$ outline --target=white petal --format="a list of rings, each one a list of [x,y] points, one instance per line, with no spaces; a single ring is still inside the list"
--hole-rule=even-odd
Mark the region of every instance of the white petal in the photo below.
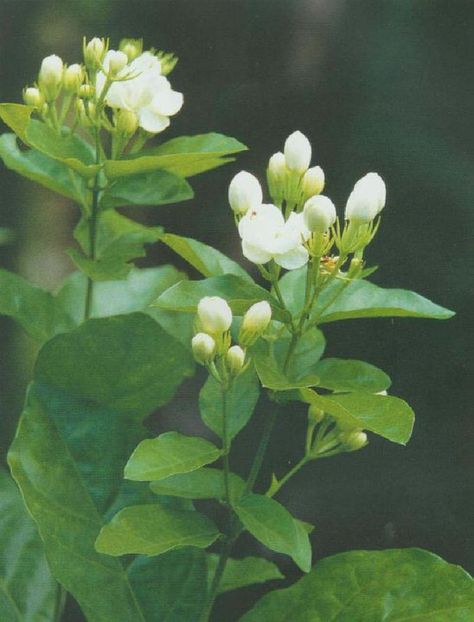
[[[288,270],[293,270],[299,268],[303,266],[307,263],[309,256],[307,250],[301,245],[286,253],[274,257],[275,262],[282,267]]]
[[[243,254],[247,259],[253,263],[260,264],[264,264],[272,259],[272,255],[260,247],[243,240],[242,243],[242,248]]]
[[[144,108],[139,111],[138,117],[139,119],[139,125],[145,130],[151,133],[158,133],[164,130],[170,125],[170,121],[168,117],[161,115],[153,113],[149,108]]]
[[[161,64],[159,60],[155,55],[148,51],[146,51],[140,55],[130,63],[130,68],[133,74],[143,72],[147,70],[153,69],[161,73]]]
[[[275,206],[271,204],[262,204],[249,210],[239,223],[239,234],[243,237],[257,233],[261,233],[262,236],[266,236],[271,231],[273,232],[275,229],[284,225],[284,218],[280,210]]]
[[[159,93],[154,96],[152,103],[152,107],[156,112],[165,116],[171,116],[177,113],[181,108],[183,104],[183,94],[179,92],[174,91],[170,88],[168,89],[164,89]]]

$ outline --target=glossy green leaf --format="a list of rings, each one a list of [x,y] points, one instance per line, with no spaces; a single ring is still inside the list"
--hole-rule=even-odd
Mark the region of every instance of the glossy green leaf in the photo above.
[[[166,233],[161,237],[161,241],[184,259],[205,277],[209,277],[218,276],[226,274],[233,274],[245,280],[253,283],[253,279],[248,274],[240,265],[227,257],[219,251],[210,246],[196,240],[172,234]]]
[[[373,365],[362,361],[347,359],[327,358],[318,362],[314,369],[319,378],[318,386],[335,391],[366,391],[372,393],[376,393],[387,389],[391,386],[391,381],[388,375]]]
[[[266,559],[254,557],[248,557],[240,559],[228,559],[219,587],[218,593],[220,594],[252,585],[265,583],[269,581],[283,579],[284,577],[276,565]],[[207,554],[208,582],[210,586],[219,561],[219,556],[215,554]]]
[[[335,282],[321,293],[316,309],[316,317],[319,317],[319,324],[348,319],[376,317],[412,317],[438,319],[447,319],[453,316],[454,312],[440,306],[413,292],[400,289],[384,289],[367,281],[358,280],[351,283],[346,287],[341,283]],[[334,302],[330,302],[339,291],[341,292]]]
[[[185,136],[173,139],[153,148],[143,151],[138,155],[118,160],[110,160],[105,163],[105,171],[108,178],[113,178],[164,169],[181,177],[189,177],[217,167],[234,160],[225,156],[240,152],[248,148],[236,139],[215,133],[194,136]]]
[[[0,270],[0,314],[11,317],[18,322],[27,333],[39,342],[43,342],[55,334],[69,330],[74,326],[73,320],[49,292],[30,283],[18,275],[4,270]]]
[[[164,479],[180,473],[188,473],[217,460],[221,455],[221,450],[211,443],[203,438],[187,436],[173,431],[164,433],[153,439],[145,439],[136,447],[125,468],[125,479],[137,481],[154,481]]]
[[[78,601],[89,622],[102,622],[111,618],[116,622],[153,622],[157,619],[154,603],[138,601],[136,589],[119,561],[95,552],[94,543],[103,524],[101,513],[112,504],[122,481],[123,468],[133,448],[146,434],[141,422],[153,410],[170,399],[184,376],[190,373],[187,352],[149,317],[139,314],[91,320],[69,333],[57,336],[42,348],[35,370],[35,376],[9,457],[11,469],[43,539],[52,573]]]
[[[6,167],[33,181],[38,183],[53,191],[79,202],[84,191],[82,179],[78,176],[65,165],[49,157],[34,149],[20,150],[17,143],[17,137],[13,134],[3,134],[0,138],[0,156]]]
[[[26,137],[26,128],[34,111],[33,107],[15,103],[0,103],[0,117],[5,124],[25,143],[27,142]]]
[[[266,299],[271,305],[274,318],[283,321],[289,319],[286,311],[282,309],[278,302],[269,292],[261,287],[233,274],[227,274],[196,281],[184,281],[174,286],[162,294],[155,302],[153,306],[166,310],[196,313],[197,306],[201,298],[205,296],[220,296],[228,302],[235,315],[243,315],[252,304]]]
[[[188,499],[216,499],[223,500],[225,497],[224,475],[222,470],[218,469],[205,467],[191,472],[175,475],[150,484],[151,490],[158,495],[167,495],[187,498]],[[245,487],[245,482],[240,477],[233,473],[229,473],[229,480],[230,488],[232,499],[237,500],[242,494]]]
[[[414,413],[407,403],[399,398],[392,396],[385,396],[359,392],[326,396],[319,395],[310,389],[300,389],[299,398],[308,403],[313,403],[333,417],[341,428],[358,428],[370,431],[393,442],[404,445],[410,439],[414,422]]]
[[[327,622],[447,622],[471,622],[474,618],[474,584],[472,578],[461,568],[448,563],[431,553],[418,549],[379,551],[357,551],[335,555],[318,562],[310,573],[289,588],[275,591],[263,597],[252,610],[241,618],[241,622],[260,622],[267,620],[274,622]]]
[[[184,201],[193,197],[193,190],[186,180],[165,170],[157,171],[119,178],[115,181],[103,196],[101,202],[101,208],[114,208],[124,206],[157,206]]]
[[[152,556],[159,555],[170,550],[187,546],[206,548],[216,540],[219,534],[213,522],[205,516],[195,511],[183,511],[170,509],[158,504],[132,506],[122,510],[106,525],[102,528],[96,542],[96,550],[109,555],[116,556],[127,554],[140,554]]]
[[[234,508],[244,527],[260,542],[270,549],[290,556],[299,567],[305,572],[309,572],[311,565],[311,547],[307,533],[303,527],[280,503],[266,496],[254,494],[250,494],[243,497]]]
[[[0,469],[0,607],[2,622],[52,622],[56,604],[58,585],[50,574],[43,547],[35,524],[27,512],[20,494],[14,482],[4,470]]]
[[[232,383],[226,395],[226,411],[227,433],[229,439],[233,438],[243,429],[250,419],[256,406],[259,396],[259,384],[253,367],[249,366],[246,371],[239,375]],[[199,393],[199,405],[201,417],[206,425],[218,436],[222,437],[223,431],[222,413],[223,409],[223,398],[220,384],[210,375]]]
[[[145,245],[150,244],[159,240],[163,231],[161,227],[148,227],[134,221],[110,209],[100,214],[98,224],[96,244],[96,259],[91,259],[76,249],[69,250],[69,255],[78,267],[90,278],[97,281],[108,281],[126,278],[133,266],[132,260],[136,258],[146,256]],[[76,228],[75,236],[83,248],[87,253],[89,248],[89,238],[88,223],[83,217]]]

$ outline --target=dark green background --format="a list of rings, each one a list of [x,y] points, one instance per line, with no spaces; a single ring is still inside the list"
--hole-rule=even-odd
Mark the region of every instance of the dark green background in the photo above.
[[[71,63],[79,60],[82,35],[109,35],[114,44],[123,36],[143,36],[147,45],[177,52],[181,60],[171,79],[174,87],[185,93],[185,105],[166,136],[217,130],[237,137],[251,148],[238,163],[195,180],[196,199],[181,206],[149,210],[141,217],[176,232],[199,238],[240,260],[240,248],[226,200],[226,187],[232,175],[243,167],[262,178],[267,159],[295,128],[305,132],[313,144],[314,162],[322,165],[327,175],[327,191],[341,210],[354,181],[371,169],[385,178],[389,196],[380,233],[367,254],[370,261],[382,266],[373,278],[379,285],[411,288],[458,312],[449,323],[419,320],[358,320],[328,327],[329,354],[365,359],[384,368],[393,378],[393,393],[408,400],[418,417],[413,438],[407,449],[373,438],[365,451],[307,467],[279,496],[298,516],[315,524],[315,558],[354,548],[422,546],[474,572],[473,510],[474,430],[469,393],[473,383],[470,318],[472,303],[472,250],[474,161],[474,2],[467,0],[169,0],[0,0],[1,101],[19,101],[23,84],[34,79],[42,56],[55,52]],[[1,170],[0,224],[15,228],[19,241],[1,252],[2,264],[52,288],[70,267],[63,255],[77,214],[62,200]],[[4,320],[0,385],[2,446],[6,448],[21,404],[21,394],[31,359],[31,346]],[[305,417],[295,409],[282,419],[274,437],[269,461],[280,475],[298,454]],[[201,431],[195,404],[198,377],[183,388],[175,405],[158,414],[151,425],[158,431],[179,424],[184,431]],[[266,411],[263,407],[253,425],[242,434],[234,468],[244,473]],[[229,597],[235,617],[217,613],[216,620],[234,620],[263,590],[257,589]],[[160,247],[151,251],[151,262],[175,260]],[[287,560],[280,560],[291,577],[295,571]],[[66,621],[78,620],[71,604]],[[244,540],[241,552],[252,549]]]

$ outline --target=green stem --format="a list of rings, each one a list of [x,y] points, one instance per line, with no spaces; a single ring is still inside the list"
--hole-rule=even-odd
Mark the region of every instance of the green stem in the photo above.
[[[272,486],[266,494],[267,496],[272,497],[295,475],[298,471],[310,461],[309,457],[305,455],[293,468],[289,470],[283,478],[279,480],[277,484],[272,484]]]
[[[223,427],[222,425],[223,433],[223,453],[224,475],[225,501],[230,509],[230,497],[229,474],[230,470],[229,459],[229,443],[228,434],[226,398],[227,389],[228,388],[221,384],[222,390],[222,417]]]
[[[94,260],[96,256],[97,221],[98,219],[98,203],[99,191],[98,187],[99,179],[99,174],[95,178],[94,187],[92,193],[92,201],[91,210],[88,221],[89,233],[89,258]],[[93,280],[88,276],[84,313],[84,320],[90,319],[93,299]],[[99,128],[95,128],[96,163],[99,164],[101,159],[101,149]]]
[[[269,416],[265,418],[262,434],[254,459],[246,485],[246,486],[244,495],[252,490],[258,477],[269,442],[278,414],[278,408],[275,407]]]

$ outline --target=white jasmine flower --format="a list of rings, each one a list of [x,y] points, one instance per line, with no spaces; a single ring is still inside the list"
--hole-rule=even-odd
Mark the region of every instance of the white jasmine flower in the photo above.
[[[64,74],[64,87],[67,91],[72,92],[76,92],[81,85],[83,78],[84,74],[82,66],[78,64],[72,64],[65,69]]]
[[[371,172],[356,182],[354,188],[349,197],[346,205],[345,216],[346,220],[353,221],[362,224],[370,223],[384,208],[386,199],[386,189],[384,181],[377,173]]]
[[[121,51],[110,50],[105,56],[103,64],[105,71],[113,75],[117,75],[128,63],[128,58],[127,54]]]
[[[183,94],[173,90],[169,81],[161,73],[161,65],[159,59],[150,52],[144,52],[129,64],[124,67],[115,77],[122,80],[114,81],[108,90],[105,100],[108,105],[113,108],[123,109],[133,112],[137,115],[139,126],[148,132],[153,133],[161,132],[169,126],[170,122],[169,117],[174,115],[181,109],[183,102]],[[100,71],[97,75],[96,83],[97,93],[101,93],[106,81],[106,75]],[[111,50],[105,56],[103,65],[105,70],[109,69],[109,61],[111,53],[118,53]]]
[[[219,334],[229,330],[232,322],[232,312],[229,306],[225,300],[216,296],[211,297],[204,297],[199,301],[197,312],[202,328],[207,332],[213,334]]]
[[[287,172],[286,160],[284,154],[281,152],[277,152],[271,156],[269,160],[268,167],[269,174],[276,180],[274,181],[280,181],[284,180]]]
[[[199,363],[205,365],[209,364],[213,360],[216,349],[216,343],[212,336],[205,333],[197,333],[192,339],[192,350],[195,360]]]
[[[256,207],[262,203],[263,197],[262,189],[257,178],[251,174],[245,171],[241,171],[233,177],[228,190],[228,197],[231,208],[235,213],[243,215],[250,209]]]
[[[48,101],[52,100],[57,96],[60,89],[63,76],[64,66],[62,59],[56,55],[50,55],[42,60],[38,80],[39,86]]]
[[[226,362],[230,373],[234,376],[238,375],[242,369],[244,365],[245,359],[245,352],[239,345],[235,345],[230,347],[226,355]]]
[[[289,169],[297,172],[303,174],[309,167],[312,152],[311,145],[307,137],[299,131],[295,131],[286,139],[284,147],[284,153],[286,164]]]
[[[301,267],[308,261],[308,253],[302,242],[308,239],[310,234],[304,224],[302,214],[292,213],[286,222],[281,212],[274,204],[263,204],[247,212],[239,224],[239,233],[242,239],[242,247],[244,256],[252,262],[258,264],[264,264],[273,259],[277,264],[286,269],[291,270]]]
[[[325,175],[323,170],[320,166],[316,166],[308,169],[305,173],[302,180],[302,188],[305,199],[321,193],[324,188],[325,182]]]
[[[303,214],[305,224],[308,229],[313,232],[324,233],[336,222],[336,210],[332,201],[327,197],[323,195],[317,195],[308,199],[305,204]]]
[[[272,314],[271,305],[266,301],[262,301],[252,305],[244,315],[241,327],[242,331],[246,330],[252,332],[263,333],[270,322]]]

